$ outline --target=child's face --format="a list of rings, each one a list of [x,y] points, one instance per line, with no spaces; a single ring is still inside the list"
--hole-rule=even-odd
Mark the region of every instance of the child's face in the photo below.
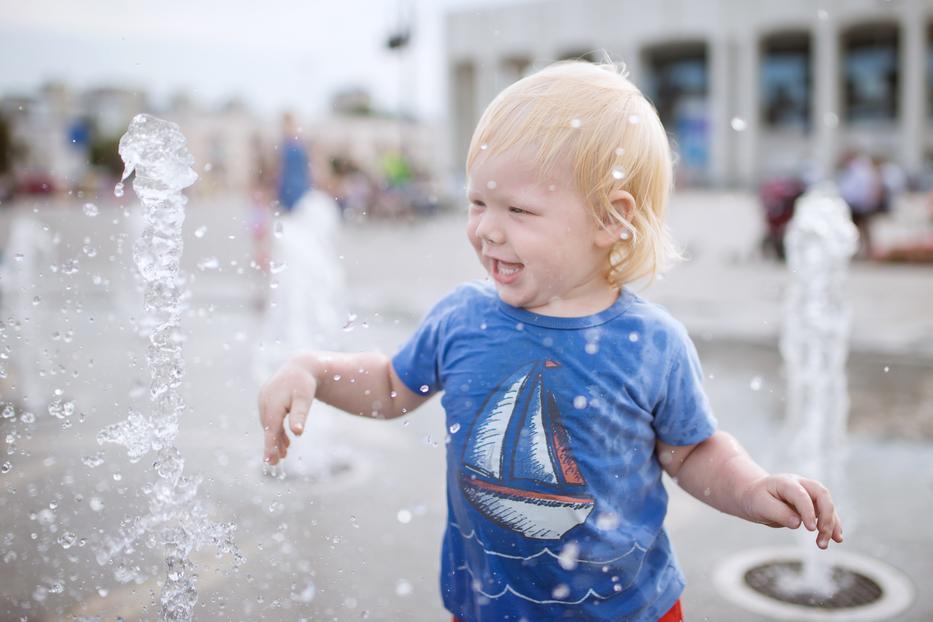
[[[572,183],[569,167],[560,166],[551,179],[541,179],[535,169],[532,148],[511,150],[491,156],[480,154],[469,173],[468,195],[470,202],[467,234],[483,266],[493,279],[500,298],[510,305],[549,315],[579,315],[597,312],[610,305],[615,295],[606,277],[609,251],[614,238],[599,226]]]

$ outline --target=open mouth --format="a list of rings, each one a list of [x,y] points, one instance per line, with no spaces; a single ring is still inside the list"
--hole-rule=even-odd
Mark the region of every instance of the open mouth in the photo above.
[[[497,259],[493,259],[493,276],[499,283],[508,284],[515,280],[524,268],[524,264],[507,262]]]

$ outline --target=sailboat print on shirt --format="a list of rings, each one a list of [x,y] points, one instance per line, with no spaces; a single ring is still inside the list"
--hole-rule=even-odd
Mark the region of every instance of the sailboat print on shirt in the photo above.
[[[468,501],[486,517],[529,538],[542,539],[559,539],[572,528],[584,522],[594,507],[594,500],[586,494],[586,484],[572,455],[567,434],[560,421],[560,414],[555,396],[547,387],[545,379],[559,364],[550,360],[529,364],[513,374],[490,394],[473,423],[463,456],[460,487]]]

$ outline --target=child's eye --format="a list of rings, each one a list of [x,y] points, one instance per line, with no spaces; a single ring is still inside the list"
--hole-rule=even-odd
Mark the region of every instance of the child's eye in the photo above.
[[[470,203],[470,207],[485,207],[485,205],[482,201],[476,200],[471,200]]]
[[[528,214],[531,213],[523,209],[515,207],[510,207],[509,210],[511,213],[518,214]]]

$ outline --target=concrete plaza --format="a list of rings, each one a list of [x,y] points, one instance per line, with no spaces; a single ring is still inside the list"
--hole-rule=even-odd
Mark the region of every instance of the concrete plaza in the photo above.
[[[184,392],[188,405],[178,440],[189,473],[202,475],[201,494],[212,518],[237,522],[237,542],[247,561],[238,569],[209,549],[196,553],[200,595],[196,620],[373,620],[391,622],[439,622],[449,618],[441,607],[437,585],[439,542],[444,523],[444,423],[437,398],[410,416],[390,422],[367,421],[315,406],[309,430],[293,449],[285,480],[263,477],[252,365],[264,280],[250,268],[249,204],[233,199],[192,201],[186,225],[185,263],[192,293],[185,319],[187,368]],[[26,380],[43,406],[55,398],[74,400],[76,413],[66,422],[36,409],[36,423],[0,419],[3,436],[14,435],[11,470],[0,477],[0,620],[154,619],[161,570],[158,553],[143,546],[127,559],[139,569],[137,580],[117,583],[110,568],[97,566],[94,550],[101,536],[145,510],[140,488],[151,479],[149,456],[132,465],[121,447],[106,446],[103,463],[92,467],[98,429],[124,418],[129,407],[145,408],[145,354],[133,324],[140,307],[130,276],[131,220],[113,200],[95,202],[100,213],[88,217],[77,201],[6,204],[0,211],[0,241],[15,217],[30,216],[49,228],[48,265],[25,294],[29,318],[10,339],[9,382]],[[916,590],[913,604],[898,620],[927,622],[933,618],[933,595],[924,589],[933,573],[933,532],[927,524],[933,501],[933,268],[854,263],[848,290],[853,312],[848,494],[843,495],[846,543],[840,547],[883,560],[907,575]],[[671,212],[672,228],[691,258],[642,294],[665,305],[689,327],[703,358],[710,397],[720,421],[766,466],[780,469],[781,453],[775,443],[783,413],[785,379],[777,350],[786,268],[757,257],[760,215],[753,197],[744,194],[677,194]],[[357,317],[333,337],[337,348],[395,350],[433,302],[459,282],[482,275],[463,234],[462,213],[411,224],[367,223],[344,226],[338,244],[349,287],[346,309]],[[689,583],[683,600],[688,620],[759,622],[770,619],[742,610],[717,590],[711,576],[722,562],[740,551],[795,542],[791,533],[744,523],[702,505],[669,482],[672,498],[667,524]],[[914,197],[877,226],[879,242],[892,242],[930,229],[920,201]],[[36,368],[17,372],[14,363],[28,333]],[[4,323],[16,296],[4,290]],[[76,533],[76,544],[63,547],[63,533]],[[59,269],[73,257],[79,259],[77,271]]]

